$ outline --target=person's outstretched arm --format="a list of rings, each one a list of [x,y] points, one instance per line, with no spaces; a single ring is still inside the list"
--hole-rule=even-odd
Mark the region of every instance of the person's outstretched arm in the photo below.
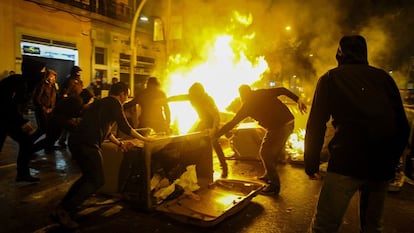
[[[189,99],[189,95],[185,94],[181,94],[183,95],[177,95],[171,96],[167,98],[167,102],[173,102],[184,101],[188,101]]]
[[[226,133],[232,129],[241,121],[248,116],[246,111],[246,107],[244,104],[242,107],[236,114],[233,118],[232,120],[231,120],[227,123],[214,134],[214,137],[218,138]]]
[[[282,87],[278,88],[274,88],[275,93],[277,96],[282,95],[284,95],[288,97],[294,101],[298,104],[299,111],[303,114],[307,112],[307,107],[305,103],[294,93],[286,88]]]
[[[118,126],[118,129],[124,133],[138,139],[143,141],[148,142],[152,141],[152,139],[145,137],[137,132],[136,130],[132,128],[127,119],[124,113],[122,105],[118,102],[113,101],[114,105],[110,108],[113,112],[114,110],[116,122]]]

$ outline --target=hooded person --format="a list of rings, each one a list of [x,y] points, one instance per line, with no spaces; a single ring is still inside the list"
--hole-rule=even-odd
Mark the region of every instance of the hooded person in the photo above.
[[[73,76],[80,75],[80,72],[83,70],[78,66],[73,66],[71,69],[70,76]]]
[[[63,98],[69,96],[67,95],[75,90],[72,90],[78,88],[75,86],[81,86],[83,89],[83,82],[81,78],[81,74],[82,70],[79,66],[73,66],[70,72],[62,84],[60,92],[60,98]]]
[[[327,171],[323,183],[314,217],[309,232],[337,232],[339,228],[348,205],[355,192],[359,191],[360,225],[361,232],[382,232],[382,218],[384,210],[384,203],[388,188],[388,183],[395,175],[395,170],[401,155],[408,142],[409,130],[408,122],[397,85],[389,74],[384,70],[368,65],[367,46],[364,36],[356,35],[341,37],[336,55],[338,67],[329,70],[318,81],[315,91],[306,129],[304,158],[305,162],[305,170],[311,179],[319,179],[320,154],[324,141],[327,122],[331,119],[335,132],[328,145],[329,156]]]
[[[168,101],[181,101],[188,100],[196,112],[199,118],[196,124],[191,128],[189,132],[195,132],[209,130],[215,131],[219,129],[220,125],[220,113],[214,100],[205,90],[203,85],[198,82],[193,83],[188,90],[188,94],[172,96],[168,98]],[[214,150],[219,160],[222,172],[220,177],[224,178],[228,176],[228,167],[225,159],[225,155],[219,142],[216,138],[211,141]]]
[[[45,63],[28,57],[24,57],[21,65],[22,74],[15,74],[7,77],[0,81],[0,134],[2,139],[8,136],[18,143],[19,149],[17,159],[17,172],[16,181],[36,182],[40,179],[31,176],[28,165],[32,156],[32,152],[31,148],[32,144],[31,134],[35,131],[31,125],[29,120],[24,117],[27,111],[28,105],[32,97],[33,91],[36,85],[42,81],[45,75],[46,68]]]
[[[361,36],[356,35],[358,36],[349,36],[343,37],[340,41],[337,51],[336,55],[336,59],[338,63],[338,67],[339,66],[346,64],[364,64],[368,65],[367,45],[365,39]]]

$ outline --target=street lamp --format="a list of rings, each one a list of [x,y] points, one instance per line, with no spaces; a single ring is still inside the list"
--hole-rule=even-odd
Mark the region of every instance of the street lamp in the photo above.
[[[131,27],[130,36],[130,47],[131,51],[130,64],[130,76],[129,81],[130,83],[131,95],[134,96],[134,86],[135,82],[134,81],[135,75],[136,57],[135,35],[136,27],[141,11],[147,0],[142,0],[139,5],[135,13]]]

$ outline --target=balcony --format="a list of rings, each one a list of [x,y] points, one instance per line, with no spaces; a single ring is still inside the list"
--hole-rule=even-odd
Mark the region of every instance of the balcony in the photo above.
[[[134,14],[133,9],[124,2],[126,1],[112,0],[54,0],[54,2],[58,2],[87,11],[94,13],[124,22],[130,23],[132,19]]]

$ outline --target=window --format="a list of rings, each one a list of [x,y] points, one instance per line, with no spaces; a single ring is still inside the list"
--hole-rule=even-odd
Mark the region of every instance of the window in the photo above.
[[[164,33],[163,24],[160,18],[155,18],[154,21],[153,39],[153,41],[163,41],[164,39]]]
[[[104,65],[106,64],[106,49],[101,47],[95,47],[95,64],[99,64]]]

